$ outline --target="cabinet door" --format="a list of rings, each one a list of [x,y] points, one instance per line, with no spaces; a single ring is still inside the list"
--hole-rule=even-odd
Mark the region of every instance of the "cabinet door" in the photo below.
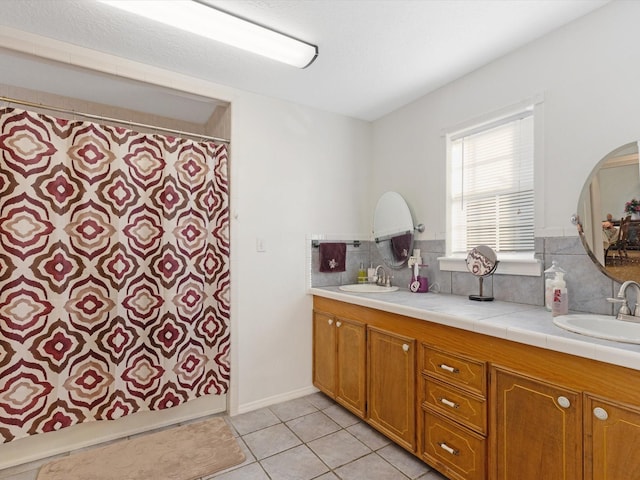
[[[615,403],[615,402],[587,395],[585,403],[585,479],[627,480],[640,478],[640,413],[640,408]]]
[[[494,367],[491,380],[494,405],[491,408],[494,421],[493,435],[495,448],[495,478],[502,480],[538,480],[542,479],[577,480],[582,479],[582,431],[581,427],[582,415],[581,395],[575,392],[512,372]]]
[[[415,451],[416,442],[415,437],[415,411],[416,407],[415,390],[416,377],[415,372],[415,339],[400,336],[372,327],[368,327],[368,378],[369,403],[368,408],[369,422],[399,444],[411,451]]]
[[[314,311],[313,316],[313,384],[319,389],[331,397],[335,397],[336,389],[336,335],[335,320],[333,316],[325,313]]]
[[[364,419],[366,406],[366,383],[365,379],[366,343],[366,328],[363,323],[353,320],[337,317],[336,321],[337,343],[337,378],[336,401]]]

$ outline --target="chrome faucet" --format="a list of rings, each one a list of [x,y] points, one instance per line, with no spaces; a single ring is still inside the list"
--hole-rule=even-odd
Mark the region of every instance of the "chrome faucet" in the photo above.
[[[637,281],[629,280],[622,283],[616,298],[608,298],[607,300],[613,303],[620,303],[621,305],[615,319],[636,322],[640,322],[640,285]],[[633,311],[631,311],[627,297],[627,289],[631,286],[634,288],[636,293],[635,304]]]
[[[392,276],[387,272],[386,271],[383,265],[378,265],[375,269],[375,275],[376,279],[375,281],[377,285],[386,286],[391,286],[391,280]],[[381,275],[378,273],[380,268],[381,270],[382,268],[382,273]]]

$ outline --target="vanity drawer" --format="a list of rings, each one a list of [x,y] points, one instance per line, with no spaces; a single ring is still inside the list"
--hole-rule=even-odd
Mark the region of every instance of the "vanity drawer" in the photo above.
[[[423,406],[437,412],[482,434],[486,434],[487,430],[487,424],[486,403],[483,397],[479,397],[462,391],[454,387],[447,385],[435,380],[423,377],[424,397],[424,401]]]
[[[438,379],[484,397],[486,394],[486,363],[472,359],[436,349],[423,343],[423,356],[422,366],[423,372]]]
[[[486,442],[484,438],[476,433],[469,430],[428,411],[425,411],[423,416],[424,420],[423,431],[423,450],[422,455],[425,461],[433,465],[452,480],[484,480],[486,476]]]

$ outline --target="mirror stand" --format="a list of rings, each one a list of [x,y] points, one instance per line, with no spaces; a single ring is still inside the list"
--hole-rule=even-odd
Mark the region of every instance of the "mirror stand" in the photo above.
[[[470,300],[479,301],[493,301],[495,297],[491,296],[485,296],[483,293],[483,281],[485,277],[492,275],[497,267],[497,260],[493,270],[489,273],[478,277],[479,285],[479,295],[472,294],[468,296]]]
[[[491,275],[495,272],[499,262],[498,262],[496,254],[491,248],[485,245],[481,245],[470,250],[466,260],[468,270],[475,276],[478,277],[479,283],[479,294],[477,295],[473,294],[468,296],[470,300],[479,301],[494,301],[494,296],[485,296],[483,290],[483,278]]]

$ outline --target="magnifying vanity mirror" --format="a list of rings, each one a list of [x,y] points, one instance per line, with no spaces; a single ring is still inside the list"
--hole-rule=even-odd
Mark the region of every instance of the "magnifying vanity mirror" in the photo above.
[[[409,207],[401,195],[395,192],[387,192],[382,195],[377,204],[374,215],[374,239],[381,256],[387,266],[398,269],[405,265],[413,249],[414,229],[424,232],[424,226],[420,225],[415,228]]]
[[[483,291],[483,279],[488,276],[494,273],[498,265],[497,255],[493,249],[485,245],[481,245],[470,250],[466,259],[467,268],[472,274],[478,278],[479,282],[479,293],[469,295],[469,300],[482,301],[493,301],[494,297],[489,295],[485,295]]]
[[[640,281],[640,167],[637,142],[632,142],[613,150],[598,163],[588,178],[582,190],[578,204],[578,229],[582,243],[591,258],[607,276],[620,283],[629,280]]]

